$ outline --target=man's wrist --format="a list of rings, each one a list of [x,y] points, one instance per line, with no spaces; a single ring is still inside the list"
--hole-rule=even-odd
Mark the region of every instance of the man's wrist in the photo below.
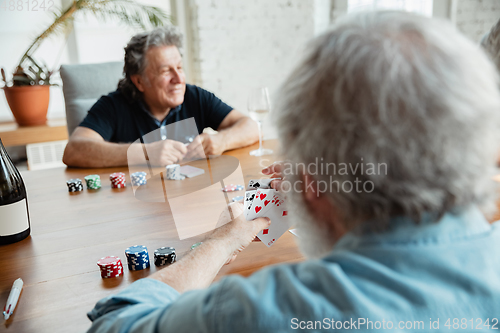
[[[231,245],[231,241],[225,238],[211,238],[204,241],[203,242],[202,246],[203,246],[214,252],[218,257],[222,258],[224,263],[225,262],[232,257],[235,251],[236,250],[233,250]]]
[[[228,145],[228,137],[227,130],[223,130],[225,131],[221,131],[215,135],[219,136],[218,137],[219,143],[222,151],[221,153],[231,148]]]
[[[146,156],[144,154],[144,145],[141,143],[133,143],[127,147],[127,163],[133,165],[144,164],[146,160]]]

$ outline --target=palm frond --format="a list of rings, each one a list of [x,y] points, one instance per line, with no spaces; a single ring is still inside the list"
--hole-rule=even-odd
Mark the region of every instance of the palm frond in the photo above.
[[[132,0],[75,0],[69,7],[64,10],[57,10],[53,12],[54,20],[50,26],[36,38],[21,58],[18,67],[23,67],[25,62],[28,61],[37,68],[47,74],[48,69],[39,65],[33,60],[32,55],[44,40],[50,36],[54,36],[68,33],[72,27],[71,23],[74,19],[76,13],[81,13],[87,15],[92,15],[103,21],[112,18],[118,19],[122,23],[133,28],[145,30],[151,27],[157,27],[167,24],[171,19],[164,11],[157,7],[140,4]],[[25,81],[26,77],[24,75],[23,78],[15,81]],[[44,75],[48,78],[41,81],[47,82],[50,75]]]
[[[91,1],[89,0],[82,4],[81,11],[86,14],[92,14],[105,21],[110,18],[115,18],[125,25],[145,30],[151,27],[156,27],[165,25],[170,21],[170,17],[158,7],[144,5],[131,0],[101,0]]]

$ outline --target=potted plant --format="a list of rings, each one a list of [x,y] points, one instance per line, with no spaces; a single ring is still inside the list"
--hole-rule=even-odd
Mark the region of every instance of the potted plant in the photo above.
[[[63,33],[67,36],[72,27],[71,23],[77,13],[94,15],[104,22],[110,18],[118,18],[122,23],[136,28],[147,29],[148,24],[154,27],[161,26],[168,22],[168,16],[159,8],[140,4],[132,0],[76,0],[67,8],[56,13],[52,24],[34,40],[22,57],[13,74],[12,79],[8,80],[5,71],[1,68],[1,77],[7,101],[17,123],[22,126],[32,126],[45,124],[49,102],[51,78],[54,71],[48,69],[46,65],[34,60],[33,54],[44,40],[50,36]]]

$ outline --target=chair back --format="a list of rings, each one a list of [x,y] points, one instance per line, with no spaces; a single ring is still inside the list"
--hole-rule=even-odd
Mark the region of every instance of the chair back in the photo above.
[[[69,65],[61,65],[60,72],[63,84],[63,94],[65,100],[67,127],[69,137],[76,127],[80,124],[87,114],[90,109],[101,96],[116,90],[119,81],[123,76],[123,62],[110,62],[106,63]]]

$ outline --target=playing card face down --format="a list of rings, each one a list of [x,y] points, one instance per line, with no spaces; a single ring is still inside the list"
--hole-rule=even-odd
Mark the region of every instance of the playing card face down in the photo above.
[[[180,167],[180,174],[188,178],[196,177],[205,173],[204,169],[198,168],[188,165],[184,165]]]
[[[260,217],[267,217],[271,219],[271,225],[262,231],[257,235],[261,241],[269,247],[284,233],[288,230],[289,226],[288,219],[288,213],[285,204],[285,198],[283,194],[272,189],[262,189],[262,188],[255,191],[248,191],[245,193],[244,206],[245,216],[248,221]]]

